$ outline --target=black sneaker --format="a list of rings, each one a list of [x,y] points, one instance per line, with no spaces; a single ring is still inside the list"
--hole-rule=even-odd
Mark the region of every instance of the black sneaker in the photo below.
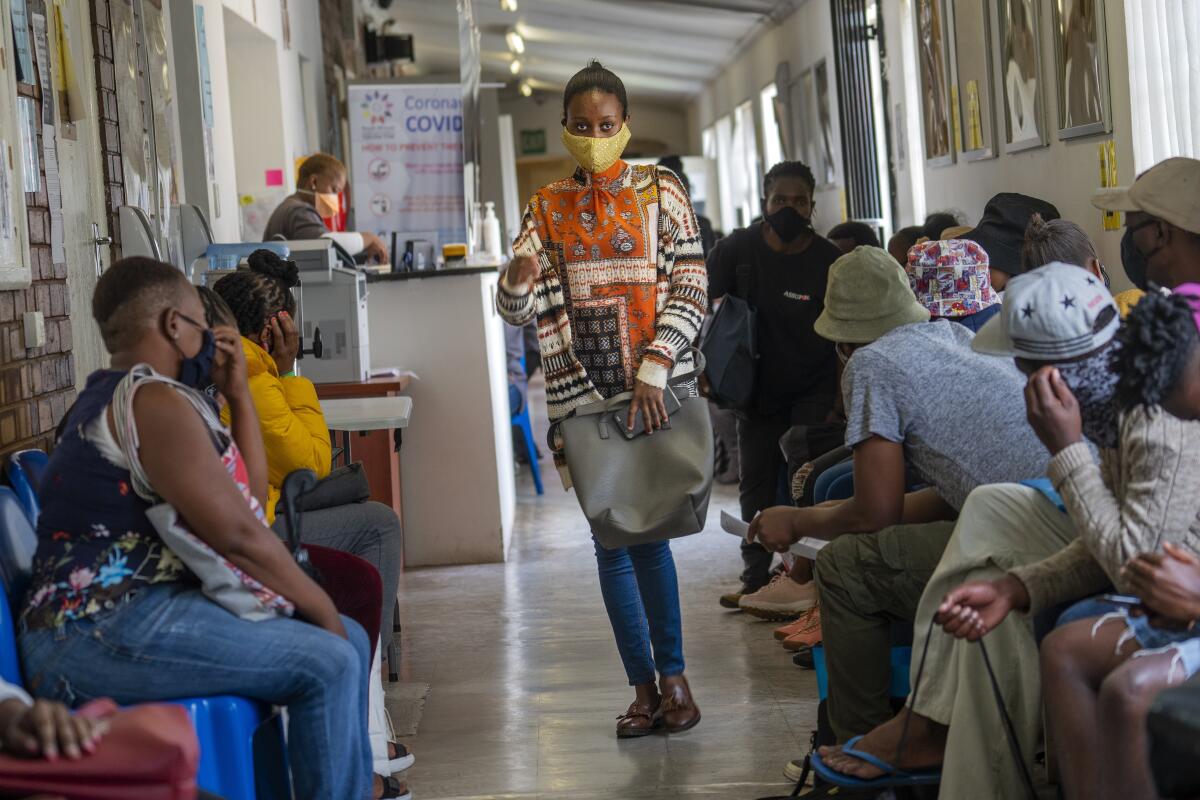
[[[793,656],[793,663],[801,668],[811,670],[815,669],[814,659],[811,646],[806,645],[802,645],[800,649]]]

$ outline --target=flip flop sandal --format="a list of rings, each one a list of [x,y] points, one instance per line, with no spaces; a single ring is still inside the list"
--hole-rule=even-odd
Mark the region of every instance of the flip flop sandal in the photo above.
[[[858,759],[883,771],[884,775],[874,779],[860,779],[840,772],[823,763],[819,753],[815,750],[810,757],[813,770],[820,779],[840,787],[855,789],[882,789],[894,787],[929,786],[940,784],[941,774],[941,767],[902,770],[871,754],[858,750],[855,746],[864,736],[855,736],[848,740],[842,748],[842,753]]]
[[[389,752],[395,752],[395,756],[386,760],[376,760],[373,767],[377,773],[383,775],[394,775],[410,769],[415,764],[415,755],[408,750],[405,746],[397,742],[388,741]]]
[[[413,796],[410,790],[398,780],[390,776],[378,776],[382,779],[383,785],[383,792],[381,796],[381,800],[412,800]]]
[[[385,708],[384,713],[388,735],[387,746],[390,754],[395,752],[395,756],[387,759],[377,759],[374,763],[374,771],[381,775],[393,775],[410,769],[415,762],[415,756],[403,745],[393,740],[395,736],[394,727],[389,713]]]

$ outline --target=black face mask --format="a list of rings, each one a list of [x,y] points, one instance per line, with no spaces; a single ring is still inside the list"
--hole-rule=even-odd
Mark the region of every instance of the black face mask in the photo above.
[[[202,333],[202,347],[195,356],[182,360],[179,382],[192,388],[202,391],[212,383],[211,374],[216,352],[215,338],[211,330],[205,329]]]
[[[1149,257],[1142,253],[1133,240],[1134,229],[1127,228],[1121,241],[1120,249],[1122,265],[1128,278],[1135,286],[1143,291],[1147,289],[1148,283],[1147,273]]]
[[[775,212],[763,217],[766,221],[784,243],[790,243],[806,231],[812,228],[811,219],[801,215],[793,206],[785,206]]]

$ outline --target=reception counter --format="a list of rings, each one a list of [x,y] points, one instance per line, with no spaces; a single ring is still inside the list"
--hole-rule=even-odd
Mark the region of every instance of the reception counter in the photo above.
[[[419,376],[406,389],[418,411],[406,432],[400,454],[403,482],[405,565],[409,567],[505,561],[516,507],[503,326],[493,306],[498,276],[496,268],[470,268],[432,272],[373,275],[368,278],[369,331],[372,368],[403,367]]]

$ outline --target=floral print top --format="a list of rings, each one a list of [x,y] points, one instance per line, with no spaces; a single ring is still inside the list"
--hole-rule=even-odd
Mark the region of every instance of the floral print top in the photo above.
[[[54,628],[118,606],[144,585],[171,582],[196,582],[196,578],[162,541],[144,512],[151,506],[132,489],[129,470],[111,462],[88,437],[89,426],[104,412],[125,372],[102,370],[93,374],[60,428],[61,434],[47,466],[39,494],[41,512],[38,523],[38,543],[22,621],[30,628]],[[216,445],[223,450],[221,459],[258,516],[266,519],[250,492],[245,464],[233,442],[226,437]]]

